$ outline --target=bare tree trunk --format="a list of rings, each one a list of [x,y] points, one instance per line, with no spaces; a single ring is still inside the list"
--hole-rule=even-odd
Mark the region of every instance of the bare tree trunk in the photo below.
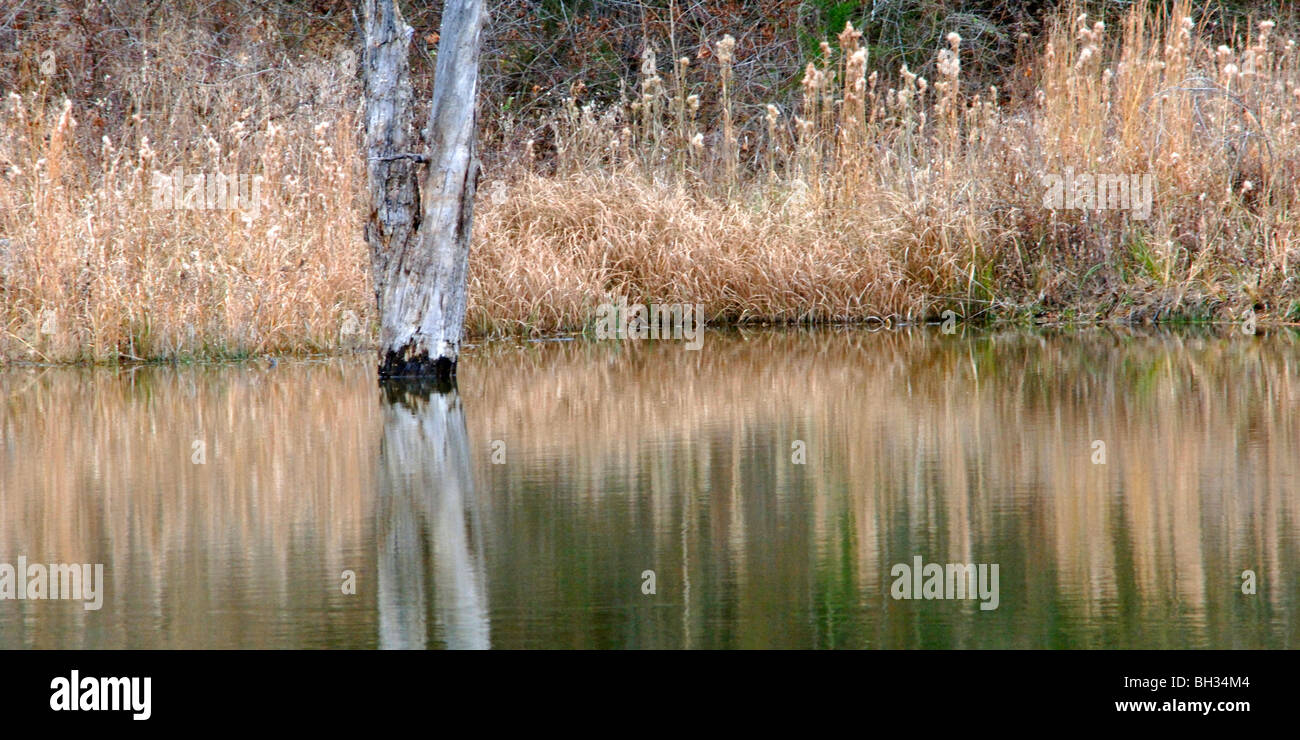
[[[433,96],[425,131],[429,153],[415,152],[408,54],[412,32],[392,0],[363,0],[365,44],[363,63],[366,101],[366,146],[368,157],[368,182],[372,208],[365,235],[371,248],[374,286],[380,321],[380,377],[431,377],[450,382],[455,376],[467,299],[467,269],[473,206],[479,168],[476,153],[476,106],[483,0],[446,0],[442,17]],[[418,175],[420,162],[428,166],[421,183]]]

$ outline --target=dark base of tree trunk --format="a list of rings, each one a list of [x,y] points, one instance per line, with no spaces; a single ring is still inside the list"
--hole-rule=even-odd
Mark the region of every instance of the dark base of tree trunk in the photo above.
[[[445,358],[430,359],[426,352],[421,352],[414,356],[407,356],[405,352],[388,350],[379,364],[379,378],[384,379],[418,379],[455,386],[456,376],[456,361]]]
[[[426,378],[407,378],[381,378],[380,387],[385,403],[406,407],[414,412],[421,412],[435,395],[456,395],[458,391],[455,381],[442,381]]]

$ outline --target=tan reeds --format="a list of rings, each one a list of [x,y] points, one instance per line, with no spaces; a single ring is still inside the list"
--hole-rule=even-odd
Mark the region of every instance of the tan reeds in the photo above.
[[[609,294],[647,301],[703,303],[710,319],[743,321],[920,320],[952,307],[964,316],[1019,315],[1135,319],[1175,316],[1238,319],[1248,307],[1265,319],[1300,320],[1295,271],[1300,170],[1300,59],[1293,40],[1265,20],[1218,47],[1188,0],[1177,0],[1158,13],[1135,7],[1110,29],[1069,4],[1021,71],[1038,84],[1029,100],[1004,100],[997,89],[964,89],[961,38],[953,32],[936,45],[933,65],[883,76],[867,72],[868,55],[852,25],[805,67],[793,102],[737,111],[733,71],[750,51],[728,36],[700,47],[709,60],[674,54],[664,78],[654,48],[647,42],[630,99],[610,105],[584,100],[581,84],[552,113],[547,141],[526,140],[488,166],[476,215],[468,330],[474,335],[580,330]],[[64,104],[41,85],[8,96],[0,116],[0,358],[56,361],[334,350],[368,342],[371,308],[364,242],[355,79],[333,55],[281,72],[165,92],[164,72],[183,59],[177,38],[153,39],[150,65],[120,83],[142,114],[115,140],[99,141],[81,132],[96,112],[84,100]],[[261,213],[152,209],[151,178],[179,167],[187,173],[249,173],[263,176]],[[1153,176],[1154,198],[1145,221],[1128,209],[1046,208],[1044,177],[1068,172]]]

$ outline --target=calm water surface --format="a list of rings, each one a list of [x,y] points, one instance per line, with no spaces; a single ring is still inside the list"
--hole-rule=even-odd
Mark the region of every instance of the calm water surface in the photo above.
[[[0,648],[348,647],[645,648],[1079,648],[1294,647],[1300,644],[1300,344],[1295,335],[1136,334],[1102,330],[1063,334],[852,331],[709,333],[698,353],[671,342],[545,342],[477,347],[463,360],[459,395],[378,388],[370,358],[223,367],[105,370],[22,368],[0,371],[0,562],[104,563],[106,595],[99,612],[70,601],[0,600]],[[926,562],[998,564],[999,608],[980,611],[978,600],[895,600],[891,568],[919,556]],[[1256,572],[1257,594],[1242,594],[1244,570]],[[355,574],[355,594],[344,594],[345,570]],[[645,571],[654,571],[654,594],[643,593]]]

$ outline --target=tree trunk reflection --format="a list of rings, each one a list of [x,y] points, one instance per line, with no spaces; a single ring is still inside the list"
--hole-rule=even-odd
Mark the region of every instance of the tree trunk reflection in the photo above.
[[[382,649],[413,649],[441,643],[452,649],[484,649],[491,646],[481,527],[463,410],[457,391],[425,384],[404,383],[384,385],[384,433],[377,466],[379,501],[377,509],[379,640]]]

